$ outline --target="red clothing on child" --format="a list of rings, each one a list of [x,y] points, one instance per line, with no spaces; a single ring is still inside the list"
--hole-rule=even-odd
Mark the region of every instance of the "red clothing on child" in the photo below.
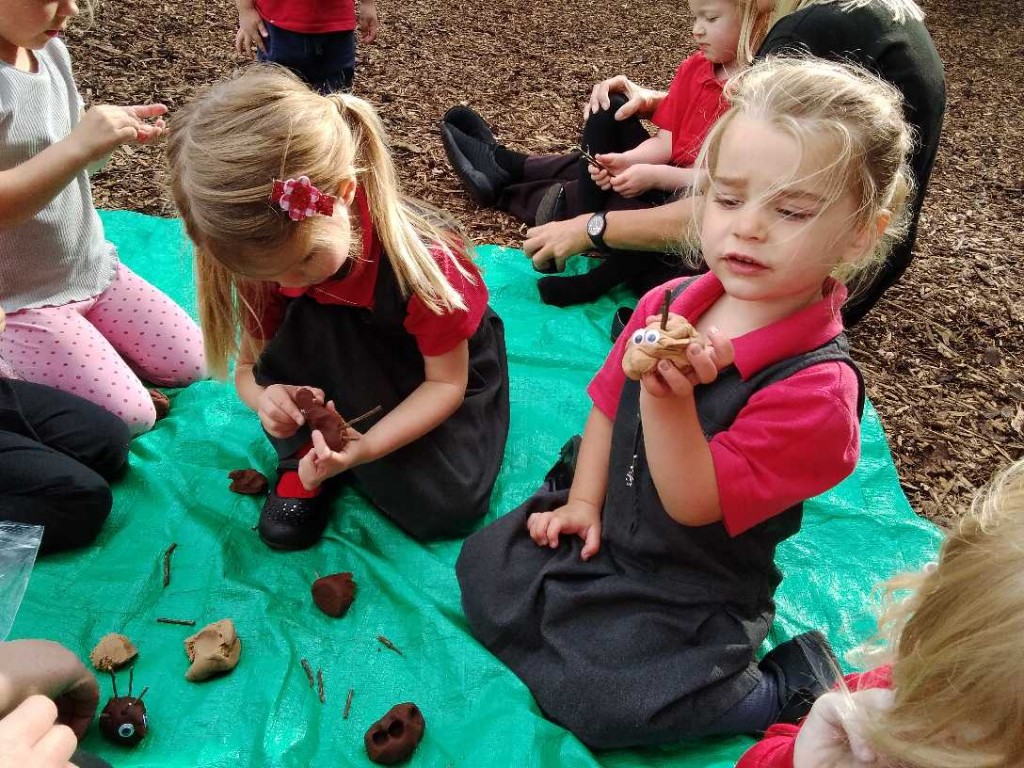
[[[730,536],[736,536],[796,504],[831,488],[853,472],[859,454],[858,379],[849,365],[834,361],[813,365],[757,392],[741,410],[731,427],[715,435],[710,442],[724,524]],[[847,295],[845,286],[828,279],[821,300],[777,322],[733,339],[736,366],[744,381],[773,363],[822,346],[843,331],[838,309]],[[665,288],[671,289],[687,278],[679,278],[646,293],[587,391],[596,406],[609,420],[614,420],[625,377],[621,364],[626,344],[650,315],[660,315]],[[694,279],[670,307],[693,323],[725,293],[721,281],[711,272]]]
[[[255,0],[255,7],[261,18],[277,27],[297,33],[326,33],[355,30],[357,25],[354,0]]]
[[[657,127],[672,132],[672,152],[671,163],[679,167],[689,167],[694,164],[704,139],[712,126],[728,107],[723,95],[723,83],[715,77],[714,64],[705,58],[703,53],[699,52],[682,61],[669,88],[668,95],[660,104],[651,119]]]
[[[436,314],[415,293],[409,298],[404,325],[406,331],[415,337],[419,351],[425,356],[438,356],[446,353],[475,334],[487,307],[489,295],[479,270],[470,260],[464,259],[460,262],[475,282],[461,272],[439,247],[430,251],[451,285],[462,297],[467,309]],[[361,259],[351,259],[351,269],[340,279],[332,279],[316,285],[303,288],[285,288],[269,283],[258,328],[253,322],[245,329],[256,338],[271,339],[282,321],[287,299],[306,294],[319,303],[373,308],[375,290],[380,259],[386,258],[373,229],[364,195],[360,191],[355,197],[363,226],[363,251]]]
[[[795,741],[802,725],[778,724],[767,729],[762,740],[748,750],[736,764],[736,768],[793,768]],[[885,665],[864,673],[847,675],[844,679],[850,692],[877,688],[888,689],[892,687],[891,666]]]

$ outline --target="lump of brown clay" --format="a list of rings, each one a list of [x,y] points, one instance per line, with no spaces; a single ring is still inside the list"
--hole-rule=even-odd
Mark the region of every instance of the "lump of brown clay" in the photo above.
[[[238,663],[241,650],[241,644],[232,621],[227,618],[204,627],[201,631],[185,640],[186,654],[191,664],[185,676],[187,680],[194,682],[203,681],[219,673],[231,671]]]
[[[356,585],[350,572],[343,572],[322,577],[316,580],[312,586],[312,593],[313,599],[318,608],[326,614],[333,617],[339,617],[345,614],[354,600]]]
[[[101,638],[90,654],[90,661],[96,669],[102,672],[110,672],[122,668],[136,658],[138,651],[130,639],[123,635],[115,633],[110,633]]]
[[[253,469],[238,469],[230,471],[228,475],[232,481],[228,489],[239,494],[254,495],[258,495],[266,493],[268,489],[268,480],[264,475]]]
[[[148,730],[148,720],[145,705],[141,700],[128,695],[123,697],[112,697],[102,710],[99,719],[99,729],[102,735],[111,743],[125,746],[135,746],[145,737]]]
[[[320,430],[328,447],[333,451],[337,452],[343,450],[348,441],[346,434],[347,423],[337,412],[317,402],[315,395],[311,389],[303,388],[295,393],[295,402],[303,416],[310,430]]]
[[[156,420],[158,421],[164,418],[168,415],[170,408],[170,400],[164,393],[157,389],[150,389],[148,391],[156,411]]]
[[[391,765],[404,761],[412,754],[421,741],[425,727],[425,721],[418,707],[413,702],[405,702],[394,706],[388,713],[369,728],[364,737],[364,744],[369,759],[377,764]]]
[[[627,342],[622,362],[623,369],[627,377],[633,380],[640,380],[642,375],[654,369],[660,359],[670,359],[681,372],[693,369],[686,355],[686,351],[692,342],[702,343],[700,335],[684,317],[668,312],[666,316],[653,319],[645,328],[636,330]]]

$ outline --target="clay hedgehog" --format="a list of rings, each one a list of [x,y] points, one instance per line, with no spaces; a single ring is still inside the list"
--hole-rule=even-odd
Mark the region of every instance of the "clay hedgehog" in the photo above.
[[[396,705],[379,720],[369,727],[364,737],[364,744],[369,759],[377,764],[391,765],[404,761],[413,753],[421,740],[425,729],[425,721],[419,709],[412,701]]]
[[[669,312],[671,290],[666,290],[661,317],[650,322],[645,328],[636,330],[628,341],[622,362],[623,369],[627,377],[633,380],[639,380],[642,375],[654,369],[660,359],[669,359],[680,370],[684,372],[693,369],[686,355],[686,351],[692,342],[703,343],[702,337],[685,318],[679,315]]]
[[[295,395],[295,402],[311,431],[319,429],[327,445],[333,452],[343,451],[350,439],[358,439],[357,435],[351,435],[346,431],[349,427],[381,410],[379,406],[364,414],[350,421],[346,421],[332,406],[326,406],[318,402],[315,394],[311,389],[303,388],[297,391]]]
[[[115,674],[110,672],[113,686],[113,696],[104,707],[99,717],[99,731],[111,743],[126,746],[136,746],[148,733],[148,720],[145,706],[142,700],[148,688],[144,689],[138,698],[132,696],[134,670],[133,666],[130,671],[128,696],[122,697],[118,696]]]

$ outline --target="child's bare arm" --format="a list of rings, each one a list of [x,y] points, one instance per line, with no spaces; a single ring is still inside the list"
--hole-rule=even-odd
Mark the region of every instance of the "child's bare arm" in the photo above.
[[[269,34],[264,22],[255,8],[253,0],[236,0],[236,7],[239,19],[238,23],[239,27],[236,33],[235,46],[237,53],[242,56],[255,56],[255,51],[266,53],[266,46],[264,40]]]
[[[166,113],[166,107],[161,104],[121,107],[104,105],[91,108],[68,137],[51,145],[24,163],[0,173],[0,229],[17,225],[31,218],[43,208],[87,166],[108,154],[119,145],[136,142],[143,143],[159,137],[165,131],[161,116]]]

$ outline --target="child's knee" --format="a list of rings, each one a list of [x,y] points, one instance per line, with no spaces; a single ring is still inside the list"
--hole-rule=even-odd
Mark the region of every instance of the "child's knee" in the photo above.
[[[450,503],[418,504],[411,507],[400,518],[396,515],[390,515],[410,536],[421,541],[451,538],[459,538],[467,535],[488,511],[488,501],[471,503],[459,502],[453,499]]]
[[[616,125],[620,121],[616,121],[615,114],[628,100],[624,94],[616,92],[609,95],[609,107],[596,112],[592,112],[587,119],[587,127],[592,129],[596,127],[605,126],[611,127]]]
[[[39,553],[46,554],[80,548],[90,544],[94,541],[111,511],[113,500],[111,489],[105,480],[96,473],[80,473],[74,480],[74,486],[67,488],[65,493],[51,501],[57,511],[50,522],[45,524]]]

